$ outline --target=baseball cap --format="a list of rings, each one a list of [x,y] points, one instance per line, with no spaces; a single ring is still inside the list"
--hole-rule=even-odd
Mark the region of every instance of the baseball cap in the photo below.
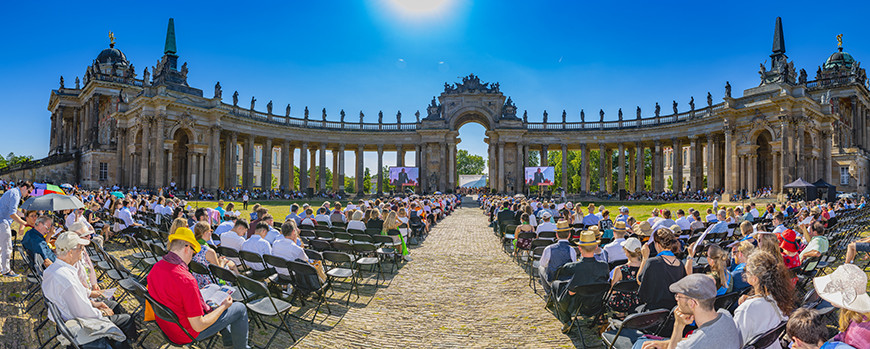
[[[58,253],[65,253],[70,251],[74,249],[80,245],[86,245],[90,243],[90,240],[82,239],[76,232],[67,231],[60,234],[55,242],[55,246]]]
[[[717,292],[714,279],[708,275],[702,274],[691,274],[670,285],[669,289],[672,293],[685,295],[691,298],[702,300],[711,299],[716,297]]]

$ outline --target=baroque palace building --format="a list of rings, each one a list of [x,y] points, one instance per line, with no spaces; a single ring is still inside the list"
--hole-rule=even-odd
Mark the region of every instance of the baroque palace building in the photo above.
[[[706,189],[734,193],[766,187],[781,193],[784,185],[800,177],[811,182],[821,178],[842,190],[867,193],[870,98],[865,70],[840,46],[817,70],[813,81],[803,69],[797,70],[787,57],[780,18],[776,21],[770,67],[760,64],[760,84],[734,97],[727,82],[723,99],[715,103],[710,92],[697,108],[693,97],[687,110],[680,111],[675,100],[672,112],[663,112],[657,103],[652,116],[644,116],[639,106],[634,117],[623,117],[621,108],[617,120],[604,120],[604,112],[588,121],[581,110],[580,121],[568,121],[564,110],[560,120],[544,113],[543,122],[529,122],[525,113],[520,118],[513,100],[503,94],[498,83],[485,83],[473,74],[454,84],[445,83],[443,91],[429,102],[425,114],[385,121],[381,113],[376,124],[344,117],[328,117],[325,108],[319,117],[309,117],[308,108],[273,111],[271,100],[262,111],[253,97],[249,105],[240,105],[238,91],[227,104],[218,82],[211,97],[204,97],[203,90],[187,85],[188,63],[178,64],[173,19],[169,20],[164,53],[156,65],[139,73],[112,41],[87,68],[82,81],[50,91],[51,132],[49,157],[2,171],[0,176],[41,181],[76,182],[86,187],[113,186],[156,188],[175,183],[180,188],[228,189],[272,189],[271,177],[278,177],[278,189],[311,188],[315,191],[343,190],[346,150],[355,154],[356,189],[362,187],[364,152],[378,152],[378,169],[383,168],[384,151],[396,152],[398,166],[411,166],[404,161],[406,152],[414,151],[423,192],[444,191],[457,186],[456,159],[459,127],[471,121],[486,127],[490,186],[505,193],[524,192],[523,167],[528,165],[529,150],[540,150],[545,167],[548,151],[581,151],[580,191],[664,191],[669,176],[677,188],[697,188],[706,176]],[[651,187],[645,187],[645,151],[651,152]],[[332,168],[333,188],[326,188],[325,167]],[[599,176],[601,188],[590,188],[590,176]],[[590,161],[599,161],[600,173],[590,173]],[[333,164],[326,164],[326,152],[333,152]],[[589,159],[592,149],[599,150],[599,159]],[[567,169],[567,156],[559,164],[549,164]],[[567,170],[562,170],[562,183],[568,183]],[[616,184],[606,173],[618,172]],[[377,176],[378,193],[385,178]],[[300,178],[293,175],[293,166],[299,167]],[[609,161],[617,151],[617,164]]]

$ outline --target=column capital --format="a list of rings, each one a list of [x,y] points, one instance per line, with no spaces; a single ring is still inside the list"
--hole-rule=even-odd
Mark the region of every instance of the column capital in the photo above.
[[[290,146],[290,140],[285,139],[283,140],[282,141],[282,146],[286,148],[289,148]]]
[[[309,144],[307,141],[303,141],[301,144],[301,146],[307,148]]]
[[[695,142],[699,139],[699,135],[689,135],[688,137],[690,141],[691,142]]]
[[[339,151],[343,151],[342,152],[345,150],[345,146],[347,146],[343,143],[340,143],[339,146]]]
[[[384,146],[383,144],[378,144],[377,147],[378,152],[383,152]]]
[[[319,148],[322,150],[325,150],[327,146],[328,145],[324,142],[322,142],[319,144]]]

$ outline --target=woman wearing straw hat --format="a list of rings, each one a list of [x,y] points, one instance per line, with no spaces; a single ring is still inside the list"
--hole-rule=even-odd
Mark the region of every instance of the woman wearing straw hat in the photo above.
[[[866,273],[858,267],[852,264],[842,264],[832,274],[815,278],[813,282],[816,290],[820,297],[840,309],[839,324],[840,333],[835,336],[832,340],[842,342],[857,348],[870,348],[870,296],[866,292],[867,278]]]

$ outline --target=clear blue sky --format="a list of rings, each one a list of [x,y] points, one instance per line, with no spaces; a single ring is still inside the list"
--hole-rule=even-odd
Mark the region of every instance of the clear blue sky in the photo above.
[[[737,97],[747,88],[758,86],[758,64],[769,59],[775,18],[782,15],[788,57],[814,77],[817,66],[836,50],[835,34],[844,33],[844,48],[858,60],[870,59],[870,38],[866,26],[869,3],[861,1],[829,7],[822,2],[668,2],[504,1],[422,0],[423,6],[433,5],[434,11],[413,12],[421,1],[401,0],[338,1],[234,2],[155,1],[143,3],[118,1],[94,3],[17,1],[6,3],[0,19],[3,53],[0,58],[0,121],[9,129],[0,140],[0,152],[44,157],[48,150],[49,114],[46,108],[50,92],[62,74],[69,87],[108,43],[107,32],[114,31],[119,49],[123,51],[141,76],[142,67],[153,66],[162,54],[167,19],[175,17],[179,60],[190,63],[189,83],[211,95],[215,81],[221,81],[227,101],[235,89],[246,104],[254,94],[262,110],[270,99],[280,111],[289,102],[297,116],[306,105],[316,116],[324,106],[333,120],[343,108],[354,121],[361,109],[372,122],[380,109],[390,121],[400,109],[407,120],[443,90],[443,84],[473,72],[488,82],[500,82],[502,91],[515,101],[521,113],[527,109],[531,120],[540,120],[543,109],[557,119],[564,108],[570,120],[578,120],[581,107],[595,118],[599,108],[605,109],[607,119],[615,119],[619,107],[633,117],[636,104],[649,116],[657,100],[667,110],[675,98],[684,109],[691,95],[702,105],[708,90],[720,101],[725,80],[730,80]],[[470,124],[461,130],[462,148],[485,156],[482,127]],[[366,158],[366,165],[374,169],[376,162]],[[387,156],[387,165],[395,162],[394,156]]]

